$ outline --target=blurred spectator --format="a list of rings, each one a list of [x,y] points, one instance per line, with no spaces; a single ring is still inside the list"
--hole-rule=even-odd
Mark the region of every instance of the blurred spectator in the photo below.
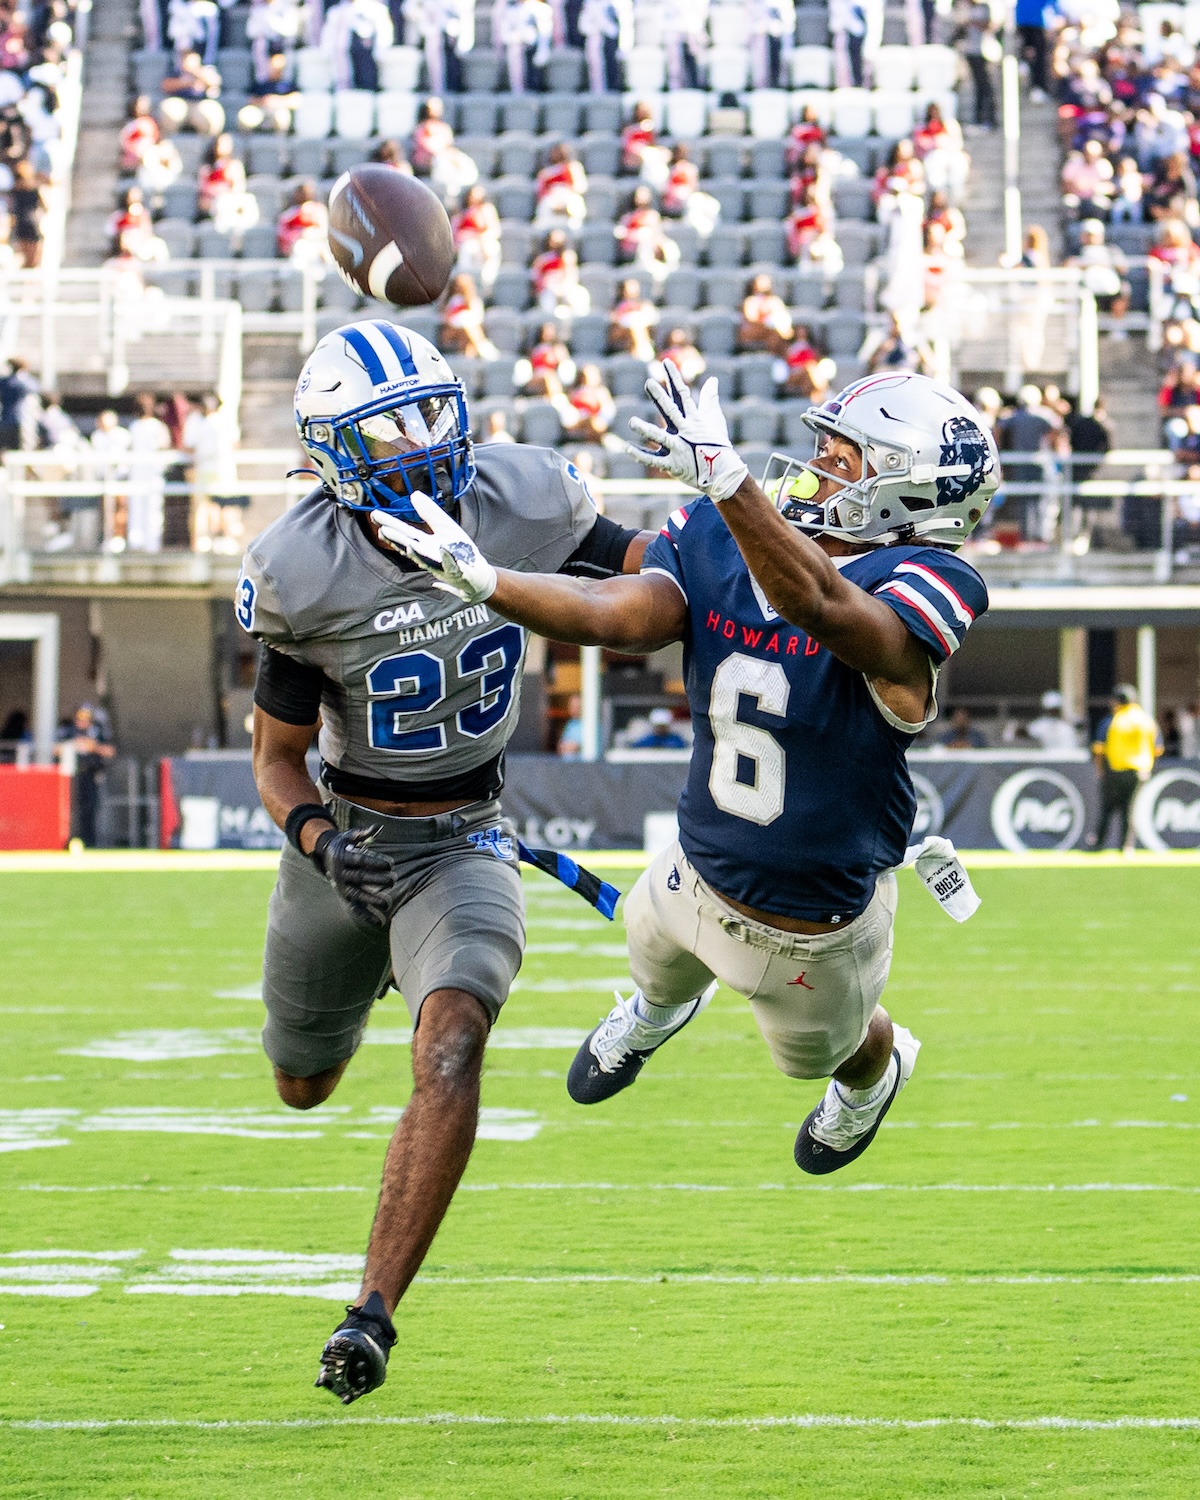
[[[410,158],[414,171],[421,175],[428,175],[436,159],[441,153],[454,145],[454,132],[444,113],[444,104],[441,98],[435,96],[425,100],[420,109],[417,124],[414,129],[411,143]]]
[[[692,226],[704,241],[709,238],[720,216],[720,204],[713,195],[699,190],[699,171],[691,157],[687,142],[677,142],[672,148],[667,174],[660,201],[663,214],[676,218],[681,218]]]
[[[178,56],[194,51],[200,55],[205,65],[215,64],[220,36],[220,13],[214,0],[171,0],[167,30],[175,51]]]
[[[272,54],[267,63],[264,77],[256,79],[250,100],[238,112],[238,126],[244,132],[253,132],[265,128],[283,135],[290,130],[294,111],[299,101],[300,94],[292,77],[289,58],[283,53]]]
[[[988,745],[984,734],[972,724],[969,712],[965,707],[957,707],[952,712],[950,725],[943,735],[941,741],[944,748],[957,751],[983,749]]]
[[[133,173],[137,171],[147,146],[157,143],[160,137],[159,127],[153,115],[153,105],[149,96],[143,94],[135,100],[128,120],[122,128],[120,135],[120,166],[123,173]]]
[[[793,340],[786,350],[776,375],[779,396],[806,398],[819,403],[827,395],[831,381],[836,373],[836,366],[833,361],[823,357],[811,341],[807,327],[796,327]]]
[[[277,242],[280,255],[299,264],[306,264],[323,257],[326,247],[328,224],[328,209],[318,194],[316,183],[306,179],[294,189],[291,202],[280,214],[277,223]]]
[[[653,206],[653,195],[649,187],[640,184],[634,191],[631,209],[619,219],[613,231],[622,261],[634,263],[649,273],[656,282],[660,282],[680,264],[679,247],[665,235],[661,216]]]
[[[471,358],[490,360],[499,358],[499,352],[484,332],[484,303],[477,290],[473,279],[469,274],[461,273],[452,278],[443,310],[439,338],[440,347],[447,353],[459,353]]]
[[[1073,406],[1065,422],[1065,429],[1072,457],[1072,482],[1077,485],[1091,479],[1103,464],[1104,458],[1112,446],[1111,432],[1103,404],[1098,399],[1090,415],[1080,412]]]
[[[547,0],[497,0],[493,22],[497,41],[506,56],[510,92],[519,96],[528,90],[545,92],[545,67],[549,57],[553,31],[553,13]]]
[[[867,0],[830,0],[828,25],[833,42],[835,57],[836,81],[838,86],[863,87],[865,78],[864,61],[872,25],[871,7]]]
[[[974,393],[972,401],[983,420],[984,424],[991,433],[997,431],[1003,403],[998,391],[991,387],[980,387]]]
[[[1016,409],[1000,423],[999,446],[1004,453],[1036,455],[1048,452],[1054,425],[1042,408],[1042,394],[1038,387],[1028,383],[1019,390]],[[1042,496],[1040,490],[1030,493],[1005,495],[1003,504],[1004,520],[1016,522],[1026,539],[1035,535],[1035,523]],[[1045,480],[1045,463],[1038,459],[1019,462],[1005,459],[1003,466],[1005,485],[1042,486]]]
[[[1021,56],[1028,63],[1031,88],[1031,102],[1042,102],[1048,93],[1047,63],[1046,0],[1016,0],[1014,18],[1020,42]]]
[[[707,0],[669,0],[661,7],[663,14],[663,42],[666,52],[667,78],[668,89],[672,91],[702,88],[701,71],[708,49],[708,39],[706,30]]]
[[[182,176],[183,165],[181,157],[172,139],[167,138],[146,143],[136,174],[136,183],[151,203],[161,203],[162,193]]]
[[[965,245],[966,223],[964,215],[958,207],[951,205],[945,192],[939,190],[931,194],[926,212],[925,226],[926,232],[932,226],[938,226],[942,232],[942,248],[945,255],[958,260],[965,258]],[[1032,225],[1028,234],[1039,233],[1045,239],[1045,232]]]
[[[643,296],[639,282],[633,278],[628,278],[621,283],[609,318],[608,343],[610,351],[616,353],[628,353],[648,363],[654,359],[655,353],[650,331],[658,322],[658,311],[650,301]]]
[[[794,0],[751,0],[748,9],[753,86],[757,89],[776,89],[787,85],[783,76],[785,44],[790,49],[794,36],[796,20]]]
[[[915,155],[922,163],[927,184],[932,189],[959,195],[964,190],[971,161],[964,150],[961,127],[955,118],[946,119],[938,103],[930,102],[926,107],[923,121],[913,130],[912,141]]]
[[[482,185],[476,184],[469,189],[463,208],[451,221],[457,251],[456,270],[476,274],[485,293],[490,293],[501,265],[502,254],[500,218],[495,206],[489,199]]]
[[[116,412],[108,408],[99,413],[89,440],[89,449],[97,461],[94,467],[95,477],[104,486],[102,527],[105,550],[121,553],[125,547],[125,517],[126,499],[123,482],[127,471],[123,461],[129,450],[130,442],[128,430],[120,425]]]
[[[751,279],[742,307],[742,315],[737,337],[737,348],[742,351],[762,350],[778,356],[785,353],[794,336],[794,328],[788,308],[781,297],[775,293],[771,277],[765,273],[759,273]]]
[[[30,160],[26,158],[15,163],[13,171],[14,181],[8,195],[8,209],[11,221],[10,236],[25,268],[36,268],[41,262],[43,231],[42,225],[45,211],[45,180],[35,170]]]
[[[1192,225],[1200,223],[1200,216],[1197,212],[1197,190],[1196,179],[1184,153],[1176,153],[1159,161],[1144,194],[1145,215],[1153,221],[1173,219],[1183,220]]]
[[[1106,243],[1104,224],[1093,217],[1080,223],[1080,248],[1075,255],[1067,258],[1064,265],[1081,269],[1083,283],[1094,295],[1101,310],[1115,317],[1123,317],[1128,310],[1130,291],[1128,282],[1123,278],[1126,267],[1125,258],[1121,251]]]
[[[1101,722],[1093,739],[1092,748],[1095,767],[1100,784],[1100,802],[1097,822],[1087,838],[1088,848],[1098,849],[1105,846],[1111,821],[1116,816],[1119,842],[1125,852],[1133,852],[1135,836],[1130,817],[1130,810],[1139,785],[1149,779],[1155,761],[1163,752],[1162,738],[1155,720],[1139,705],[1136,689],[1128,685],[1119,685],[1114,691],[1109,716]]]
[[[136,185],[127,189],[124,196],[124,204],[109,217],[106,228],[113,253],[119,253],[123,247],[130,253],[136,253],[134,246],[139,238],[152,237],[154,233],[153,223],[150,212],[145,203],[142,189]]]
[[[331,66],[336,87],[342,89],[354,88],[376,92],[379,87],[379,59],[394,43],[394,30],[387,7],[379,0],[341,0],[326,12],[321,32],[320,46]]]
[[[811,148],[816,147],[819,152],[825,148],[828,134],[821,123],[815,105],[804,104],[800,115],[789,134],[786,151],[786,161],[789,169],[794,170],[806,159]]]
[[[899,370],[920,371],[926,362],[925,354],[914,333],[910,332],[905,319],[899,311],[891,311],[886,329],[869,333],[860,352],[860,358],[864,359],[869,373],[876,373],[883,370]]]
[[[1182,751],[1182,735],[1180,717],[1175,707],[1167,707],[1162,714],[1161,728],[1163,747],[1163,753],[1166,758],[1179,758]]]
[[[706,361],[687,333],[683,328],[675,327],[670,330],[659,354],[660,361],[664,364],[669,363],[673,365],[687,385],[691,385],[702,376],[706,368]]]
[[[801,270],[831,276],[841,270],[843,262],[841,253],[834,236],[832,219],[815,184],[806,184],[801,190],[799,198],[785,224],[788,255]]]
[[[458,93],[463,89],[462,58],[475,47],[475,0],[421,0],[415,25],[410,15],[407,34],[410,45],[415,38],[423,45],[429,89],[433,94]],[[405,6],[405,12],[411,12],[411,7]]]
[[[664,187],[668,178],[671,156],[667,149],[656,144],[657,130],[652,109],[646,101],[640,101],[634,105],[632,119],[622,132],[622,168],[625,172],[639,175],[643,182],[656,189]]]
[[[587,174],[568,143],[558,142],[551,146],[547,165],[538,174],[536,185],[537,206],[534,221],[534,228],[545,229],[558,226],[577,233],[585,220],[587,211],[584,195],[587,189]]]
[[[894,143],[884,163],[880,166],[875,175],[872,196],[878,206],[886,196],[906,192],[923,195],[926,187],[925,169],[912,140],[902,137]]]
[[[396,139],[383,139],[373,150],[370,157],[370,162],[389,166],[405,175],[413,175],[413,168],[402,145]]]
[[[579,759],[582,753],[582,701],[579,693],[572,693],[568,699],[567,718],[559,737],[555,751],[561,759]]]
[[[1041,701],[1042,713],[1026,726],[1025,733],[1045,751],[1073,750],[1079,746],[1079,737],[1076,727],[1065,715],[1064,698],[1058,690],[1050,690],[1042,694]]]
[[[159,106],[159,119],[164,133],[172,134],[186,127],[201,135],[218,135],[225,127],[225,112],[219,101],[222,85],[221,77],[216,68],[204,64],[199,54],[193,51],[182,57],[176,74],[164,79],[161,87],[164,97]]]
[[[579,281],[578,255],[561,229],[554,229],[546,236],[543,249],[535,258],[530,269],[531,281],[537,306],[545,316],[566,319],[587,313],[591,305],[590,293]]]
[[[484,435],[479,441],[480,445],[503,444],[515,444],[516,439],[507,427],[507,419],[506,414],[503,410],[497,409],[489,413],[486,420]]]
[[[99,803],[99,789],[103,779],[105,763],[116,755],[107,730],[90,704],[83,704],[77,708],[69,725],[58,733],[59,746],[71,745],[75,756],[75,772],[72,789],[72,833],[86,846],[96,846]]]
[[[130,459],[126,535],[127,548],[134,551],[159,552],[162,546],[164,517],[164,466],[160,456],[171,449],[171,436],[167,426],[156,416],[156,401],[154,395],[143,392],[135,397],[138,415],[128,429]]]
[[[218,199],[228,194],[245,194],[246,174],[244,164],[235,156],[233,135],[223,132],[213,141],[198,172],[198,208],[201,216],[212,216]]]
[[[184,423],[183,446],[189,453],[192,464],[194,545],[196,550],[235,553],[240,551],[246,497],[238,493],[236,449],[239,436],[236,421],[213,393],[205,393],[199,409],[193,409]]]
[[[296,0],[253,0],[246,23],[246,35],[251,44],[255,85],[264,93],[278,92],[270,86],[277,80],[290,80],[293,76],[295,51],[301,40],[304,26],[304,7]]]
[[[1064,205],[1073,210],[1081,218],[1103,218],[1107,215],[1113,194],[1113,167],[1105,156],[1101,142],[1094,138],[1088,140],[1081,151],[1072,151],[1068,155],[1061,171],[1061,186]]]
[[[1179,415],[1194,407],[1200,406],[1200,368],[1193,360],[1184,360],[1176,363],[1169,368],[1158,392],[1158,404],[1164,415],[1164,436],[1169,446],[1175,447],[1184,430],[1178,424]]]
[[[546,322],[541,327],[537,340],[526,359],[517,360],[514,370],[514,386],[522,395],[561,398],[565,390],[575,381],[576,365],[554,322]]]
[[[1135,158],[1131,156],[1122,156],[1119,161],[1113,180],[1113,197],[1109,212],[1109,220],[1111,224],[1129,223],[1138,224],[1143,222],[1145,214],[1145,184]]]
[[[84,442],[76,422],[62,409],[60,396],[56,393],[47,393],[43,399],[43,407],[39,417],[39,426],[43,443],[48,448],[79,449]]]
[[[574,441],[601,442],[608,432],[615,413],[615,403],[604,381],[598,364],[588,363],[581,368],[579,381],[569,393],[566,404],[561,410],[564,427]]]
[[[654,708],[648,716],[649,730],[629,743],[629,749],[680,750],[688,748],[687,740],[674,728],[674,716],[670,708]]]
[[[1031,224],[1025,230],[1020,266],[1026,269],[1049,269],[1051,265],[1049,238],[1046,230],[1041,225]]]
[[[978,0],[967,7],[965,17],[955,32],[955,41],[966,61],[971,74],[974,92],[974,122],[976,127],[991,131],[997,124],[995,91],[992,74],[992,66],[1000,62],[1003,50],[989,4],[984,0]]]
[[[1179,712],[1180,744],[1180,754],[1183,758],[1192,759],[1200,755],[1200,700],[1194,700],[1184,709]]]
[[[594,93],[620,92],[622,84],[620,57],[632,47],[634,39],[633,14],[633,0],[583,0],[577,28],[584,39],[590,91]]]
[[[7,372],[0,378],[0,452],[15,450],[33,445],[25,440],[29,425],[29,412],[31,403],[37,400],[40,385],[22,358],[13,355],[9,358]]]

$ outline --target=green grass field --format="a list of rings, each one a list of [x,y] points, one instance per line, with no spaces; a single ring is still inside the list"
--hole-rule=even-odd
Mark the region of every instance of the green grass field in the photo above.
[[[0,874],[0,1206],[0,1494],[16,1497],[547,1497],[796,1497],[1194,1497],[1200,1494],[1200,1051],[1197,1040],[1200,869],[981,870],[982,912],[958,929],[905,874],[889,1006],[925,1043],[914,1079],[867,1156],[836,1178],[803,1180],[791,1160],[795,1129],[822,1089],[776,1075],[744,1005],[728,991],[613,1104],[588,1112],[571,1105],[562,1084],[574,1041],[603,1012],[625,970],[621,933],[549,880],[530,879],[530,954],[488,1053],[484,1124],[462,1191],[397,1319],[400,1335],[385,1388],[346,1410],[312,1387],[319,1349],[355,1284],[386,1138],[408,1092],[407,1014],[395,994],[378,1007],[365,1044],[329,1107],[292,1115],[275,1099],[257,1038],[257,979],[269,873]]]

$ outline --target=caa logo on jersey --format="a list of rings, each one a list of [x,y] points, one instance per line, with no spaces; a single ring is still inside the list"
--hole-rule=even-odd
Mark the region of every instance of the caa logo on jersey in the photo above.
[[[1147,848],[1159,851],[1182,848],[1193,849],[1200,846],[1200,772],[1181,767],[1157,773],[1139,789],[1132,808],[1133,825],[1139,840]]]
[[[938,503],[943,505],[965,500],[975,493],[993,465],[991,452],[985,436],[976,423],[963,415],[947,419],[943,427],[939,466],[970,466],[967,474],[955,476],[943,475],[937,479]]]
[[[1075,783],[1059,771],[1046,768],[1024,770],[1007,778],[994,795],[991,807],[992,828],[1000,845],[1013,852],[1040,849],[1067,850],[1077,845],[1085,827],[1085,805],[1081,791]]]

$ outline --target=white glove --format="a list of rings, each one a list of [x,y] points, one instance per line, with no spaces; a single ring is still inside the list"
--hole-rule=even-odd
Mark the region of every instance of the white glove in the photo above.
[[[471,603],[483,602],[493,594],[497,585],[497,572],[464,531],[440,506],[420,492],[414,492],[407,498],[429,529],[428,533],[385,511],[375,510],[370,514],[383,540],[434,577],[436,587]]]
[[[729,499],[747,476],[749,471],[732,446],[727,424],[719,403],[717,378],[707,379],[696,401],[672,362],[665,362],[666,385],[652,379],[646,381],[645,392],[668,423],[665,431],[637,417],[630,419],[630,428],[647,443],[656,444],[662,451],[625,444],[625,450],[640,463],[665,470],[674,478],[710,496],[716,503]]]

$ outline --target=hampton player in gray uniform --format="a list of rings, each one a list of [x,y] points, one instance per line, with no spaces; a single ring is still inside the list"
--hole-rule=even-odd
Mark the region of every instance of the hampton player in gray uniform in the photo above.
[[[264,646],[255,693],[254,763],[259,795],[287,837],[270,909],[264,964],[265,1043],[282,1100],[304,1110],[328,1099],[360,1041],[372,1003],[394,981],[412,1013],[414,1090],[388,1150],[360,1298],[325,1346],[318,1381],[348,1403],[381,1383],[395,1335],[390,1315],[423,1260],[465,1167],[474,1140],[483,1046],[521,962],[525,927],[514,832],[499,813],[503,750],[515,727],[527,633],[483,604],[466,605],[381,540],[371,511],[418,520],[408,495],[432,494],[489,556],[515,570],[604,576],[638,569],[648,538],[600,517],[577,470],[551,450],[501,445],[473,451],[462,388],[437,350],[417,334],[381,321],[352,324],[323,338],[304,367],[296,390],[296,425],[322,485],[258,537],[246,552],[235,601],[238,623]],[[315,784],[305,762],[318,722],[321,768]]]

